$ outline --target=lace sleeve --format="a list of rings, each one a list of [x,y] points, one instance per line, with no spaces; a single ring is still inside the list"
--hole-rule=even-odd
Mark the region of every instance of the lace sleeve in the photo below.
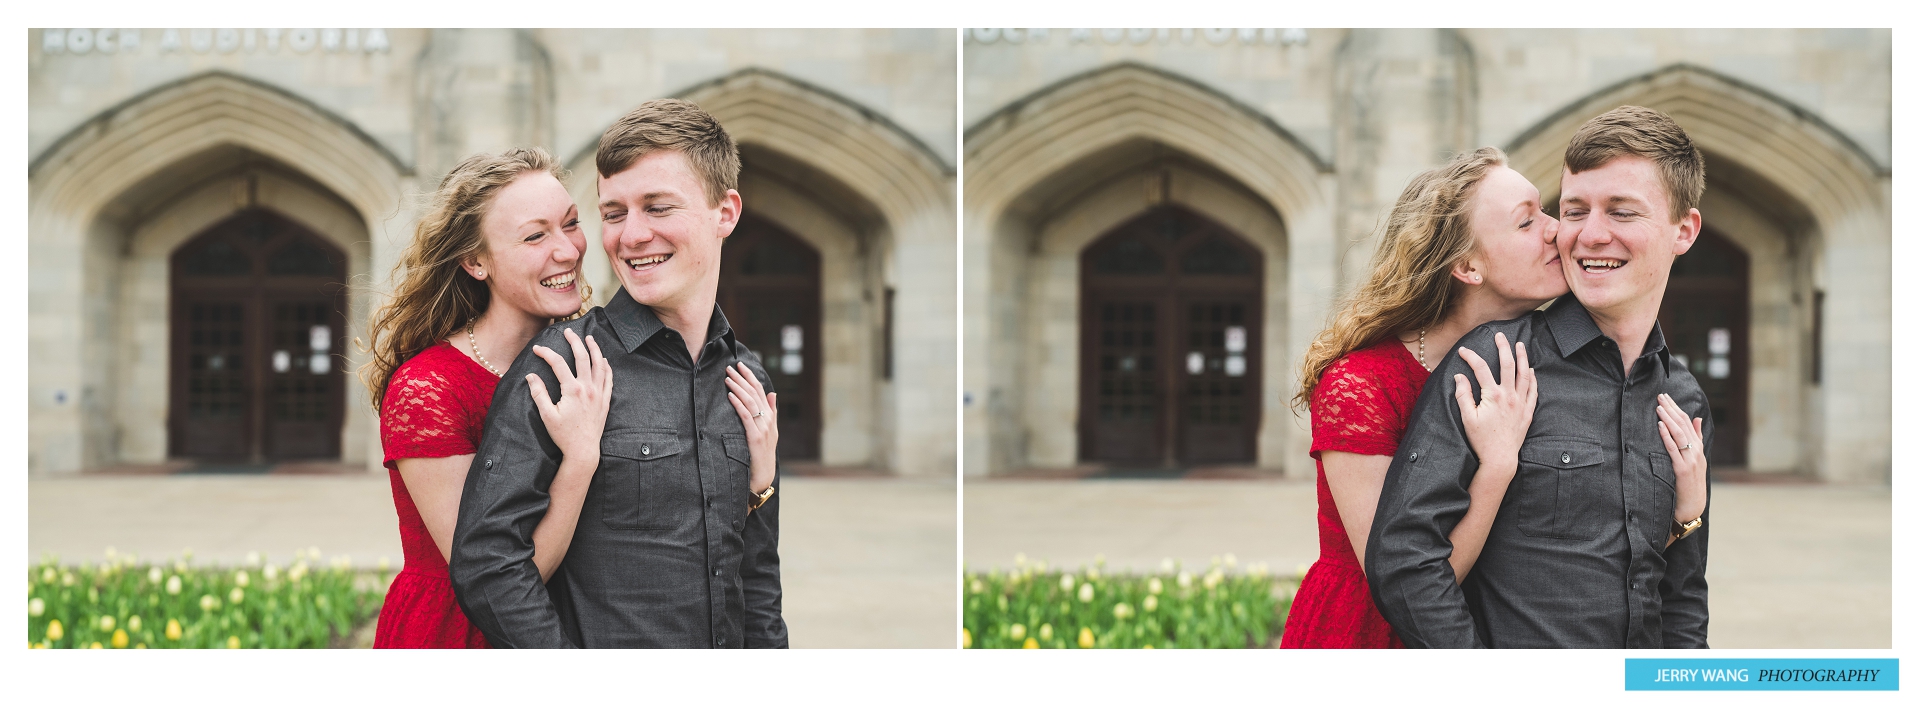
[[[470,413],[461,402],[444,373],[421,364],[407,364],[397,370],[388,387],[381,413],[382,444],[388,465],[401,458],[444,457],[473,453],[476,449],[468,430]]]
[[[1371,455],[1392,455],[1398,446],[1404,422],[1394,411],[1385,387],[1389,370],[1356,355],[1347,355],[1329,366],[1316,386],[1311,399],[1312,437],[1311,453],[1316,459],[1322,450],[1329,450]]]

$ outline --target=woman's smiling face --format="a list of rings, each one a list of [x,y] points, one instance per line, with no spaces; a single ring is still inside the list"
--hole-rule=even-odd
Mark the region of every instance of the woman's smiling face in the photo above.
[[[1469,220],[1474,235],[1476,252],[1470,258],[1483,277],[1488,290],[1506,300],[1539,304],[1567,293],[1568,288],[1555,242],[1560,230],[1560,223],[1543,211],[1539,191],[1523,176],[1508,166],[1493,168],[1475,187]]]
[[[578,312],[581,305],[579,268],[586,241],[579,225],[577,209],[569,193],[551,173],[540,171],[523,173],[497,193],[481,220],[481,232],[487,248],[467,269],[488,284],[492,297],[490,307],[503,305],[534,317],[559,318]]]

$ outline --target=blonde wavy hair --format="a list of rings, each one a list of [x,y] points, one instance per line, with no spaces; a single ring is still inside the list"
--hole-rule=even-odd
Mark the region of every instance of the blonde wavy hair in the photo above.
[[[486,284],[467,273],[462,265],[487,252],[481,222],[497,193],[522,174],[543,171],[563,180],[566,174],[551,155],[539,148],[516,148],[500,154],[477,154],[462,161],[442,179],[395,269],[398,282],[388,300],[371,315],[368,342],[356,341],[370,356],[359,372],[376,413],[381,409],[385,394],[395,370],[418,353],[447,338],[488,309],[491,294]],[[583,312],[590,293],[582,286]]]
[[[1450,275],[1452,267],[1475,252],[1476,243],[1468,222],[1474,188],[1495,168],[1507,165],[1507,156],[1498,148],[1485,147],[1458,155],[1445,164],[1416,175],[1395,202],[1373,255],[1367,280],[1336,303],[1328,323],[1310,345],[1302,363],[1300,382],[1291,404],[1297,410],[1307,410],[1314,390],[1327,368],[1344,355],[1379,342],[1382,337],[1406,330],[1425,329],[1441,322],[1462,291]]]

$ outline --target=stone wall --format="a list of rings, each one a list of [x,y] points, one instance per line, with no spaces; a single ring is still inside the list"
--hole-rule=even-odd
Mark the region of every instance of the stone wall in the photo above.
[[[287,214],[351,252],[350,321],[360,334],[413,227],[424,193],[462,156],[516,146],[544,146],[574,169],[570,185],[595,236],[592,147],[607,124],[644,100],[684,96],[709,107],[744,145],[744,201],[809,239],[827,257],[824,463],[877,466],[909,474],[943,474],[954,465],[953,219],[955,35],[951,30],[87,30],[30,30],[28,78],[30,213],[30,463],[34,473],[165,460],[166,367],[165,272],[170,249],[231,208],[235,180],[254,179],[259,205]],[[350,382],[343,457],[378,467],[377,423],[358,384]],[[895,378],[882,379],[883,297],[896,292]],[[610,268],[593,256],[586,271],[603,301],[612,293]]]
[[[1169,148],[1263,200],[1285,226],[1286,253],[1267,270],[1288,272],[1288,296],[1270,296],[1269,331],[1285,331],[1265,378],[1289,379],[1305,343],[1322,327],[1327,306],[1362,274],[1382,215],[1410,176],[1464,149],[1501,146],[1550,199],[1558,192],[1559,153],[1574,126],[1619,104],[1644,104],[1673,114],[1709,154],[1709,193],[1703,212],[1753,258],[1750,464],[1755,471],[1799,472],[1839,481],[1885,483],[1890,475],[1890,254],[1891,32],[1884,30],[1173,30],[968,29],[963,72],[967,284],[966,472],[976,474],[1073,463],[1049,437],[1075,428],[1071,411],[1008,401],[1009,389],[1032,389],[1037,375],[1061,351],[1056,307],[1027,304],[1070,257],[1033,244],[1047,226],[1032,207],[1067,182],[1123,177],[1138,165],[1114,159],[1063,168],[1071,156],[1101,153],[1122,137]],[[1293,427],[1276,442],[1263,430],[1259,465],[1294,476],[1311,476],[1304,426],[1279,404],[1266,405]],[[1308,164],[1299,194],[1286,198],[1261,180],[1277,159],[1252,169],[1235,163],[1256,152],[1294,154]],[[1138,94],[1073,105],[1061,96],[1128,75],[1155,77]],[[1815,355],[1813,299],[1825,294],[1823,338]],[[1220,110],[1262,129],[1240,130]],[[1079,129],[1092,120],[1108,126],[1104,132]],[[1823,358],[1819,384],[1811,365]]]

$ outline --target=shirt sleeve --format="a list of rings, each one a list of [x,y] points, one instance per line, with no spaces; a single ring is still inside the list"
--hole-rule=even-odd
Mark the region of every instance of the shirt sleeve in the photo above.
[[[471,623],[482,631],[491,646],[517,648],[567,648],[576,646],[565,634],[558,612],[532,560],[534,552],[533,533],[550,505],[549,489],[561,458],[558,447],[550,439],[531,399],[526,375],[538,374],[557,403],[561,386],[547,363],[526,350],[506,372],[496,390],[481,443],[466,478],[448,568],[458,602]],[[545,331],[532,342],[555,346]]]
[[[1709,504],[1702,514],[1702,526],[1691,535],[1667,547],[1663,554],[1667,564],[1659,586],[1662,599],[1661,608],[1662,646],[1668,648],[1707,648],[1708,588],[1705,576],[1710,530],[1711,480],[1708,485]],[[1710,456],[1713,445],[1714,426],[1706,398],[1695,384],[1689,391],[1672,393],[1676,402],[1693,417],[1703,418],[1703,456]]]
[[[1476,398],[1479,392],[1474,373],[1455,351],[1449,351],[1437,365],[1415,404],[1407,431],[1389,467],[1367,545],[1365,572],[1379,610],[1408,648],[1484,648],[1449,560],[1452,550],[1449,534],[1467,512],[1470,502],[1469,486],[1479,463],[1471,449],[1454,395],[1454,374],[1465,374]],[[1481,326],[1463,337],[1459,345],[1473,349],[1485,359],[1497,360],[1490,326]],[[1519,339],[1508,329],[1509,338]]]
[[[388,464],[401,459],[448,457],[473,453],[475,449],[468,432],[472,411],[465,407],[445,374],[418,360],[396,370],[387,387],[380,416],[382,446]]]
[[[775,494],[768,502],[748,515],[743,532],[745,546],[740,570],[745,609],[744,644],[746,648],[785,648],[789,646],[788,634],[782,614],[782,591],[778,550],[779,526],[779,513],[782,496],[777,488],[780,484],[778,471],[774,480]],[[749,366],[767,391],[774,392],[771,380],[757,358],[736,342],[740,355],[754,360]]]
[[[1358,356],[1350,354],[1330,365],[1317,383],[1311,398],[1312,442],[1310,452],[1317,460],[1320,452],[1327,450],[1367,455],[1392,455],[1398,446],[1404,421],[1394,410],[1382,383],[1381,369],[1371,368]]]

